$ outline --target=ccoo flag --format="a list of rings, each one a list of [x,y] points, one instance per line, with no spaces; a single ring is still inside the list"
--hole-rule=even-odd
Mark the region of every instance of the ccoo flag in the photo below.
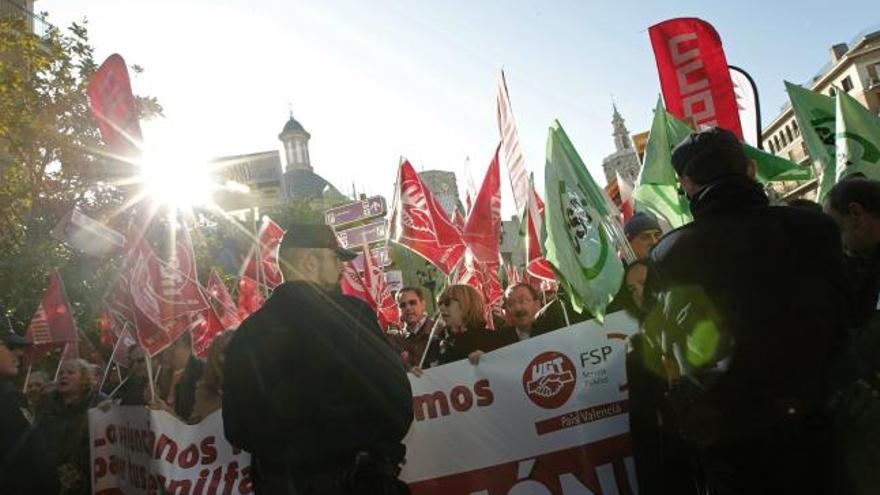
[[[558,121],[554,121],[549,130],[545,168],[545,196],[546,258],[559,274],[560,283],[564,285],[576,311],[581,312],[586,309],[601,321],[608,305],[620,288],[623,275],[623,266],[614,249],[611,222],[615,221],[601,190],[589,173]]]
[[[836,182],[835,135],[835,102],[833,98],[803,88],[790,82],[785,82],[786,87],[798,125],[805,144],[814,164],[814,169],[819,169],[818,201],[823,201],[827,193]]]
[[[671,162],[671,150],[687,137],[693,130],[667,113],[663,106],[662,100],[658,99],[643,161],[643,165],[634,194],[639,207],[646,209],[665,220],[670,227],[677,228],[692,220],[686,198],[679,193],[678,179]]]
[[[854,174],[861,174],[868,178],[876,180],[880,178],[880,117],[873,114],[858,101],[844,91],[838,91],[836,99],[836,177],[837,181]]]

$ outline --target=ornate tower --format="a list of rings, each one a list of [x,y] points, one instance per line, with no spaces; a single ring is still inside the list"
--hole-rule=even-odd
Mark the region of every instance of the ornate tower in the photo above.
[[[640,169],[640,165],[637,153],[633,145],[629,132],[626,127],[624,120],[618,111],[615,104],[613,106],[613,115],[612,119],[613,133],[616,151],[603,160],[603,169],[607,183],[615,182],[617,173],[627,180],[631,183],[636,183]]]
[[[278,137],[282,141],[284,148],[285,172],[293,170],[312,170],[310,163],[308,147],[308,143],[310,135],[297,120],[295,120],[291,112],[288,120]]]

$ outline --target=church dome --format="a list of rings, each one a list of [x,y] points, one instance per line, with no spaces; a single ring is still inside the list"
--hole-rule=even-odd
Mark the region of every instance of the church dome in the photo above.
[[[286,123],[281,133],[282,135],[287,133],[294,132],[301,132],[305,133],[306,132],[303,126],[291,115],[289,119]]]
[[[319,198],[332,199],[338,199],[344,196],[331,184],[319,175],[308,169],[290,169],[284,175],[284,181],[285,193],[288,199],[293,200],[299,200]]]

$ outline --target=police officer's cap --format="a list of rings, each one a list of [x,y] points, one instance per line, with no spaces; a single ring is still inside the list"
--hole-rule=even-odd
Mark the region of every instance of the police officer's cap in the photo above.
[[[287,229],[282,239],[281,244],[281,248],[321,248],[333,250],[339,259],[343,261],[350,261],[357,257],[357,253],[341,247],[336,236],[331,228],[324,224],[290,224]]]

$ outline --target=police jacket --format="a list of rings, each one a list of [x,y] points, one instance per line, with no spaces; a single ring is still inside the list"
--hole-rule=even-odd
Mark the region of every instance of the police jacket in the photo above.
[[[8,381],[0,379],[0,492],[11,495],[40,494],[40,493],[53,494],[59,492],[58,479],[55,465],[49,458],[44,438],[32,425],[33,418],[27,413],[25,397]]]
[[[374,313],[363,301],[349,296],[324,291],[307,282],[291,281],[278,286],[263,307],[243,322],[228,345],[224,370],[222,413],[226,437],[235,446],[252,453],[262,463],[282,464],[286,470],[321,470],[350,463],[357,452],[399,448],[412,420],[412,397],[409,382],[402,364],[383,336]]]
[[[652,251],[646,292],[659,298],[646,321],[665,343],[678,342],[678,359],[687,378],[698,384],[700,402],[707,405],[710,416],[720,417],[720,424],[751,431],[770,428],[779,417],[820,409],[825,391],[823,384],[833,352],[839,346],[845,314],[846,292],[840,234],[832,219],[820,213],[782,206],[771,206],[759,184],[744,177],[726,177],[703,188],[690,202],[694,221],[667,234]]]

